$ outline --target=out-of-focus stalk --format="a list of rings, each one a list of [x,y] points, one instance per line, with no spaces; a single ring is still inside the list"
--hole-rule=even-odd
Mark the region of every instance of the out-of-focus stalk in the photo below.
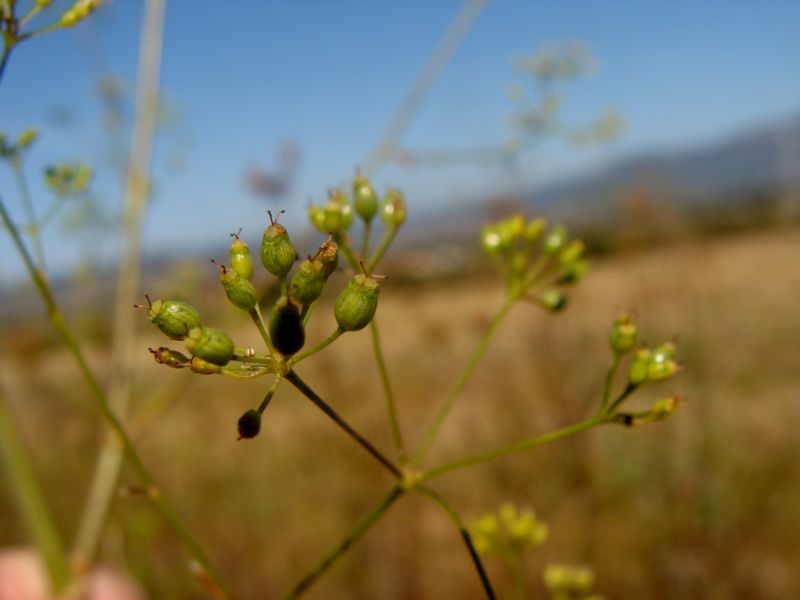
[[[159,72],[160,68],[166,0],[148,0],[145,7],[144,23],[141,36],[135,117],[131,149],[126,173],[122,255],[118,273],[111,348],[112,375],[108,390],[109,406],[118,418],[124,420],[130,395],[134,354],[136,346],[134,311],[130,309],[139,292],[140,282],[142,222],[149,196],[151,157],[157,117]],[[119,445],[109,429],[99,456],[89,494],[80,523],[74,547],[74,559],[80,564],[91,560],[97,545],[120,470],[122,455]]]

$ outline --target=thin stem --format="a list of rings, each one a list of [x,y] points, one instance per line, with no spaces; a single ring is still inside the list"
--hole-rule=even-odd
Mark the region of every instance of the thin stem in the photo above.
[[[362,164],[362,173],[368,176],[393,157],[401,140],[430,91],[466,37],[475,21],[487,4],[489,0],[464,0],[459,10],[430,55],[414,84],[398,109],[378,143],[369,154]]]
[[[394,395],[386,364],[384,359],[377,322],[374,317],[370,324],[373,351],[386,398],[392,432],[397,450],[400,463],[404,463],[406,459],[406,453],[405,446],[399,424]]]
[[[345,537],[312,571],[299,582],[286,597],[292,599],[300,597],[357,541],[361,538],[364,534],[387,510],[403,493],[403,489],[396,485]]]
[[[479,576],[486,595],[489,600],[494,600],[496,597],[490,581],[478,554],[475,548],[470,535],[462,520],[453,507],[436,492],[428,486],[423,485],[416,488],[416,491],[432,500],[443,509],[453,522],[458,530],[468,550],[474,566]]]
[[[38,267],[42,273],[46,273],[44,249],[42,243],[39,226],[35,215],[35,211],[29,187],[23,171],[21,159],[18,157],[11,161],[12,169],[13,170],[28,223],[28,232],[32,243],[34,256]]]
[[[359,262],[353,252],[348,238],[346,234],[335,234],[334,238],[342,254],[352,269],[358,271],[360,270]]]
[[[369,442],[362,436],[358,433],[323,400],[293,371],[289,371],[285,376],[287,380],[291,383],[328,416],[342,429],[397,478],[402,476],[401,471]]]
[[[385,232],[383,237],[380,242],[373,255],[369,260],[367,266],[367,270],[370,274],[375,269],[386,252],[391,245],[395,238],[400,227],[390,226]]]
[[[42,6],[36,2],[30,9],[27,14],[26,14],[19,20],[18,29],[22,29],[28,23],[42,10]]]
[[[514,303],[514,298],[509,296],[500,308],[482,337],[455,384],[437,412],[431,424],[428,428],[414,457],[414,464],[419,465],[430,449],[441,427],[452,409],[454,404],[485,353],[491,341],[512,307]]]
[[[361,250],[361,257],[367,257],[369,250],[369,245],[371,230],[371,221],[364,221],[364,229]]]
[[[316,305],[317,301],[315,301],[309,304],[305,304],[301,311],[301,317],[304,329],[305,328]]]
[[[259,305],[257,303],[252,311],[248,311],[248,313],[258,329],[270,352],[274,354],[275,350],[268,332],[265,326]]]
[[[135,112],[130,154],[126,172],[121,258],[117,274],[110,352],[110,379],[108,385],[108,406],[121,422],[125,421],[131,393],[133,371],[130,366],[134,361],[137,345],[135,313],[130,308],[139,293],[141,274],[141,252],[143,223],[150,190],[150,165],[157,123],[159,78],[165,8],[165,0],[147,0],[140,41]],[[108,435],[98,457],[89,492],[79,524],[73,551],[82,562],[90,561],[96,550],[113,496],[122,464],[122,453],[117,442]]]
[[[14,497],[20,515],[45,562],[53,588],[57,591],[63,590],[70,581],[71,576],[64,548],[55,526],[43,493],[30,462],[29,457],[17,433],[16,427],[2,394],[0,394],[0,461],[4,466],[8,475],[9,485],[7,489]]]
[[[601,409],[605,409],[610,401],[616,376],[620,363],[620,356],[616,353],[614,353],[611,364],[608,370],[604,388]]]
[[[201,549],[188,532],[159,492],[152,477],[134,447],[121,422],[110,408],[104,393],[89,365],[79,345],[68,328],[49,286],[36,268],[31,257],[9,215],[3,202],[0,197],[0,216],[11,236],[12,241],[22,259],[31,279],[45,303],[49,319],[65,346],[76,362],[83,377],[90,388],[97,407],[113,431],[118,443],[122,445],[124,455],[144,486],[150,491],[149,495],[155,507],[167,523],[171,526],[185,550],[204,570],[219,588],[223,590],[227,589]],[[225,592],[226,596],[230,597],[229,593]]]
[[[40,232],[47,226],[58,213],[64,205],[64,201],[60,199],[57,199],[52,201],[44,211],[38,221],[38,228]]]
[[[30,38],[48,33],[62,28],[63,27],[59,19],[58,20],[48,25],[32,31],[27,32],[19,36],[18,40],[20,41],[25,40]]]
[[[267,393],[259,406],[257,410],[259,414],[263,414],[276,392],[279,384],[282,378],[279,374],[275,379],[270,389]]]
[[[619,406],[626,399],[641,385],[629,382],[617,398],[609,405],[602,412],[603,415],[611,415]]]
[[[312,348],[292,358],[288,363],[290,368],[301,361],[319,352],[328,346],[341,336],[345,332],[341,327],[337,327],[330,335],[321,342]]]
[[[598,415],[558,430],[536,437],[523,440],[485,452],[476,454],[429,470],[421,475],[421,481],[432,479],[453,471],[499,458],[539,446],[548,444],[603,424],[611,422],[609,417],[605,415]]]
[[[2,53],[0,55],[0,81],[1,81],[6,67],[10,57],[11,51],[15,43],[11,42],[5,41],[3,47]]]

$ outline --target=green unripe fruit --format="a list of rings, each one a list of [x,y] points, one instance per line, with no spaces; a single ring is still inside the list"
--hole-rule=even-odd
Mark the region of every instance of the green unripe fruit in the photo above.
[[[17,142],[18,146],[23,149],[27,147],[33,143],[38,137],[38,131],[33,128],[26,128],[19,136]]]
[[[290,287],[290,297],[301,304],[306,305],[310,304],[321,296],[326,278],[324,271],[323,265],[318,259],[307,259],[300,264],[292,279]]]
[[[256,410],[252,409],[245,412],[238,420],[237,427],[240,438],[238,439],[251,439],[255,437],[259,434],[261,426],[261,414]]]
[[[654,419],[657,420],[661,420],[671,415],[677,410],[678,404],[678,398],[674,397],[668,397],[656,401],[650,410]]]
[[[639,385],[643,383],[647,380],[649,367],[652,357],[652,352],[648,349],[640,349],[635,355],[630,365],[628,375],[629,382],[634,385]]]
[[[378,199],[368,179],[362,176],[357,176],[353,183],[353,195],[355,210],[363,220],[367,223],[371,222],[378,209]]]
[[[403,194],[399,191],[395,190],[391,190],[384,196],[381,213],[381,217],[390,228],[398,228],[405,222],[407,217],[405,200]]]
[[[189,364],[189,368],[195,373],[204,375],[211,374],[217,374],[221,372],[221,368],[220,366],[203,359],[197,356],[193,356]]]
[[[379,292],[378,282],[372,277],[362,274],[357,274],[348,284],[348,285],[338,296],[335,305],[335,319],[343,331],[357,331],[368,325],[373,318],[377,308]]]
[[[587,261],[579,259],[563,268],[557,282],[560,284],[570,285],[578,282],[584,278],[589,269],[589,264]]]
[[[550,289],[543,292],[538,298],[540,305],[552,312],[558,312],[564,309],[567,304],[567,296],[562,292],[555,289]]]
[[[501,237],[495,224],[487,224],[483,226],[481,234],[481,243],[485,252],[490,255],[496,255],[503,251],[503,240]]]
[[[610,346],[615,355],[621,356],[629,352],[635,346],[637,339],[637,327],[630,317],[626,315],[619,316],[612,327],[609,339]]]
[[[303,347],[305,339],[305,332],[299,308],[292,300],[282,296],[277,302],[269,318],[269,333],[274,348],[284,356],[293,355]]]
[[[292,267],[296,258],[296,253],[285,228],[277,222],[272,222],[272,224],[264,230],[260,252],[261,261],[264,266],[269,272],[278,277],[282,278],[286,276]]]
[[[178,352],[165,347],[160,347],[156,349],[149,348],[149,350],[154,356],[156,362],[174,368],[183,368],[189,365],[190,358]]]
[[[567,241],[567,234],[565,228],[562,226],[557,226],[552,230],[544,240],[543,251],[545,255],[552,256],[558,253],[565,245]]]
[[[247,279],[242,277],[238,272],[233,269],[228,269],[220,264],[220,280],[222,284],[226,295],[233,305],[245,311],[250,311],[254,309],[258,301],[258,295],[252,283]]]
[[[183,301],[165,300],[158,300],[149,305],[148,317],[162,332],[172,339],[177,340],[184,340],[189,331],[200,326],[200,316],[198,310]]]
[[[503,237],[507,240],[509,245],[511,245],[524,235],[525,224],[524,217],[519,214],[515,214],[498,224],[501,235]]]
[[[215,365],[223,366],[229,362],[233,356],[234,352],[234,343],[228,334],[219,329],[207,327],[197,327],[190,331],[185,342],[187,350],[194,356]]]
[[[309,209],[309,218],[312,224],[316,229],[322,233],[329,233],[326,229],[325,217],[325,213],[324,209],[316,205],[312,205]]]
[[[333,192],[330,199],[326,204],[323,210],[323,231],[328,233],[337,234],[344,234],[349,228],[353,219],[353,210],[351,205],[347,203],[346,196],[340,192]]]
[[[320,245],[314,258],[319,261],[322,265],[324,275],[326,279],[338,268],[338,245],[332,240],[327,240]]]
[[[253,275],[254,269],[253,261],[249,251],[249,247],[244,241],[239,238],[238,234],[232,234],[234,239],[230,247],[230,256],[231,268],[239,274],[243,278],[247,280],[251,280]]]
[[[673,360],[675,349],[673,344],[669,343],[665,343],[653,350],[651,360],[648,366],[647,375],[648,382],[659,382],[671,377],[676,373],[678,368],[677,363]]]
[[[526,224],[523,234],[526,241],[530,243],[537,241],[544,231],[546,227],[546,221],[542,218],[534,218]]]
[[[565,266],[573,264],[583,256],[585,249],[585,244],[580,240],[573,240],[562,250],[559,256],[560,263]]]

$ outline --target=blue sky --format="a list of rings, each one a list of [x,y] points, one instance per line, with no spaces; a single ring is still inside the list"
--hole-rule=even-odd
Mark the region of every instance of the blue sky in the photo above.
[[[308,199],[324,199],[325,190],[348,179],[379,138],[461,3],[453,0],[392,2],[318,1],[275,2],[271,1],[204,2],[172,0],[168,2],[161,89],[180,119],[159,137],[154,165],[157,193],[147,224],[146,249],[182,252],[218,239],[224,251],[228,233],[245,225],[245,238],[254,243],[260,234],[267,205],[253,196],[243,185],[243,172],[249,165],[273,165],[276,145],[290,137],[302,146],[303,159],[291,197],[273,208],[288,208],[287,223],[301,225]],[[800,4],[794,0],[762,2],[727,0],[655,2],[640,1],[491,0],[402,140],[412,148],[469,148],[501,144],[509,135],[507,86],[515,78],[514,59],[552,42],[582,40],[593,50],[598,72],[565,88],[564,119],[575,124],[587,122],[602,109],[611,105],[624,114],[629,129],[625,137],[602,147],[580,151],[561,143],[544,143],[525,157],[524,182],[542,182],[600,166],[641,151],[698,144],[720,138],[757,123],[800,112]],[[13,135],[33,124],[44,135],[30,156],[29,169],[38,208],[50,201],[38,182],[43,166],[56,161],[81,159],[97,166],[96,192],[109,207],[119,206],[121,193],[107,159],[108,143],[100,121],[96,84],[99,74],[114,73],[134,89],[142,4],[133,0],[114,0],[83,25],[26,42],[17,49],[0,84],[0,130]],[[390,166],[376,174],[376,185],[404,188],[413,212],[415,200],[426,206],[475,195],[508,183],[507,174],[490,167],[409,169]],[[76,242],[55,227],[45,235],[46,249],[56,270],[72,266],[78,255]],[[0,193],[13,210],[19,206],[10,172],[0,164]],[[19,272],[5,235],[0,240],[0,276]],[[70,126],[53,124],[54,109],[70,111]],[[112,258],[116,250],[112,240],[102,247]]]

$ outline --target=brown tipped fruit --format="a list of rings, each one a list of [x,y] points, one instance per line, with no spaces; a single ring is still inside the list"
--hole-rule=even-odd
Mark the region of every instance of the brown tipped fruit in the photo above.
[[[185,339],[189,331],[200,326],[200,316],[198,310],[185,302],[172,300],[157,300],[149,305],[148,317],[162,332],[172,339],[177,340]]]
[[[314,258],[322,264],[324,275],[326,279],[338,268],[338,245],[332,240],[327,240],[320,245]]]
[[[149,348],[149,350],[154,356],[156,362],[174,368],[183,368],[189,365],[190,358],[181,353],[165,347],[160,347],[156,349]]]
[[[192,355],[215,365],[222,366],[226,365],[231,359],[234,353],[234,343],[228,334],[219,329],[207,327],[197,327],[190,331],[185,342],[186,348]]]
[[[305,332],[299,308],[292,300],[284,296],[278,300],[269,318],[269,332],[272,343],[276,350],[285,356],[293,355],[303,347],[305,339]]]
[[[379,292],[379,284],[374,278],[364,274],[357,274],[348,284],[348,285],[338,296],[335,305],[335,318],[343,331],[355,331],[364,328],[373,318],[377,308]]]

